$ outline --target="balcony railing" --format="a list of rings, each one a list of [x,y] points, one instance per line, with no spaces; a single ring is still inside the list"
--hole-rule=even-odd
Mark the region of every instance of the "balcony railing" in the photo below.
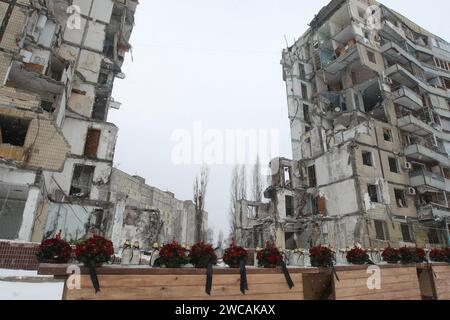
[[[430,147],[424,145],[418,144],[410,144],[405,149],[405,157],[421,161],[438,162],[443,166],[448,167],[450,166],[450,159],[446,153],[438,147],[435,147],[433,151]]]
[[[449,218],[450,216],[450,209],[447,207],[438,204],[432,203],[425,205],[418,208],[418,219],[421,221],[425,221],[432,220]]]
[[[400,88],[393,93],[394,102],[405,107],[409,109],[415,110],[419,110],[424,107],[423,106],[423,102],[421,97],[415,92],[409,88],[405,86],[401,86]]]
[[[450,192],[450,181],[443,177],[435,173],[425,170],[418,170],[410,173],[411,186],[416,187],[425,186],[429,186],[437,189],[445,191]]]

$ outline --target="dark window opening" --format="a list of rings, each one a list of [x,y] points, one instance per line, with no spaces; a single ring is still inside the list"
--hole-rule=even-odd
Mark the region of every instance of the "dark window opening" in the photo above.
[[[107,32],[105,38],[104,46],[103,51],[104,55],[108,58],[114,60],[116,55],[115,42],[115,34],[113,33]]]
[[[308,167],[308,174],[309,186],[312,187],[316,187],[317,185],[316,172],[315,165],[311,165],[313,166]]]
[[[91,158],[95,158],[97,157],[97,153],[100,140],[101,132],[100,130],[92,129],[88,129],[85,146],[84,155]]]
[[[305,122],[306,122],[310,123],[311,121],[309,107],[309,105],[305,104],[303,104],[303,113]]]
[[[98,120],[104,121],[106,120],[107,110],[107,106],[109,98],[109,96],[107,95],[101,94],[97,94],[93,108],[92,117],[93,119]]]
[[[309,126],[305,126],[305,132],[310,132],[311,131],[311,127]]]
[[[74,170],[71,187],[70,195],[81,198],[88,198],[90,195],[91,188],[95,167],[93,166],[75,165]]]
[[[413,239],[411,227],[407,224],[401,224],[401,228],[403,240],[405,242],[409,242],[411,243],[415,241]]]
[[[294,198],[291,196],[287,196],[285,197],[286,207],[286,216],[291,217],[295,216],[294,215]]]
[[[299,65],[299,75],[300,79],[305,80],[306,76],[305,67],[301,62]]]
[[[104,213],[104,211],[100,209],[96,209],[98,210],[95,210],[95,228],[100,231],[102,228]]]
[[[54,102],[50,101],[41,100],[41,108],[45,111],[51,113],[53,113],[55,111]]]
[[[309,99],[308,98],[308,92],[307,87],[306,85],[302,83],[301,86],[302,94],[302,98],[305,100]]]
[[[438,230],[434,228],[430,228],[428,232],[428,236],[430,244],[439,244],[441,243],[439,235]]]
[[[388,158],[390,170],[393,173],[399,173],[399,168],[397,159],[395,158],[389,157],[391,158]]]
[[[3,144],[9,144],[15,146],[22,147],[24,146],[28,130],[31,121],[27,119],[24,119],[6,116],[0,116],[0,127],[1,131],[0,142]]]
[[[367,51],[368,58],[370,62],[376,64],[377,62],[376,63],[376,58],[375,53],[371,51]]]
[[[379,203],[378,189],[376,185],[372,185],[370,183],[368,186],[368,191],[371,202],[378,203]]]
[[[383,97],[378,82],[376,82],[365,90],[363,93],[363,100],[365,111],[368,113],[373,111],[378,108],[382,107]]]
[[[286,232],[285,235],[285,246],[287,250],[293,250],[297,249],[297,244],[295,238],[295,233],[290,232]]]
[[[372,167],[374,166],[373,161],[372,152],[366,151],[362,151],[363,164],[366,166]]]
[[[49,67],[47,70],[47,75],[53,79],[57,81],[61,81],[65,68],[65,67],[64,63],[57,58],[55,57],[56,58],[52,58],[49,62]]]
[[[405,192],[404,190],[395,189],[394,191],[396,200],[396,203],[399,208],[405,208],[407,207],[407,203],[406,199]]]
[[[374,221],[376,232],[376,238],[379,240],[388,240],[386,227],[386,223],[384,221],[380,220],[376,220]]]
[[[283,173],[284,183],[285,186],[290,186],[291,182],[291,168],[287,166],[286,165],[283,169]]]
[[[393,141],[392,136],[392,131],[389,129],[383,129],[383,134],[384,140],[388,142],[392,142]]]

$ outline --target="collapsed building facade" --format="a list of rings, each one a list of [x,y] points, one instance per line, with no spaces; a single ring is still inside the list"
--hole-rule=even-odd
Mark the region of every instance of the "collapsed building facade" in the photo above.
[[[109,109],[121,107],[111,96],[115,78],[124,78],[121,68],[126,54],[131,48],[129,41],[134,25],[134,16],[138,3],[134,0],[0,0],[0,7],[0,187],[0,239],[40,242],[44,238],[51,236],[61,230],[63,237],[69,241],[74,241],[94,232],[110,237],[114,231],[123,226],[114,223],[122,220],[118,216],[122,202],[118,200],[119,196],[112,187],[113,162],[118,129],[115,125],[107,121]],[[163,234],[171,233],[171,223],[167,222]],[[164,219],[169,214],[164,210]]]
[[[339,248],[347,248],[357,242],[368,248],[379,248],[389,245],[447,246],[450,242],[449,232],[450,214],[449,203],[450,185],[450,44],[385,6],[369,0],[333,0],[317,14],[306,33],[292,46],[284,50],[282,59],[283,75],[286,82],[293,155],[293,160],[275,159],[271,164],[273,171],[272,185],[266,191],[265,196],[272,200],[268,203],[254,203],[244,200],[237,204],[237,223],[241,242],[248,246],[261,246],[265,240],[275,240],[279,246],[287,248],[307,248],[320,243]]]

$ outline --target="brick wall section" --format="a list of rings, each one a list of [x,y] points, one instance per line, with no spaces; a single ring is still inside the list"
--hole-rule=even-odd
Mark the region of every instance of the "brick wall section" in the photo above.
[[[0,268],[6,269],[23,270],[37,270],[38,266],[38,262],[36,256],[40,244],[30,243],[25,243],[3,242],[0,241]]]

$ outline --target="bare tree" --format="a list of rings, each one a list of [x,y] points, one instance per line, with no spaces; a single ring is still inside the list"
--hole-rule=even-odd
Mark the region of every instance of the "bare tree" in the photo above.
[[[239,200],[247,199],[247,181],[246,166],[245,164],[241,166],[239,176]]]
[[[195,208],[195,216],[196,234],[195,238],[196,242],[204,240],[203,223],[204,214],[205,208],[205,202],[207,190],[209,179],[209,169],[207,166],[203,166],[199,176],[196,176],[194,184],[194,200],[193,200]]]
[[[224,234],[222,230],[219,230],[218,239],[217,247],[219,248],[223,248],[224,246]]]
[[[256,163],[255,163],[253,171],[252,189],[253,195],[253,200],[257,202],[261,202],[262,200],[262,195],[264,186],[263,185],[263,181],[261,175],[261,167],[259,155],[257,155]]]
[[[230,204],[229,216],[230,222],[230,233],[231,237],[235,237],[236,227],[236,204],[238,200],[240,191],[239,190],[239,185],[240,181],[239,176],[239,165],[236,164],[233,169],[231,183],[231,188],[230,193],[231,191]]]

